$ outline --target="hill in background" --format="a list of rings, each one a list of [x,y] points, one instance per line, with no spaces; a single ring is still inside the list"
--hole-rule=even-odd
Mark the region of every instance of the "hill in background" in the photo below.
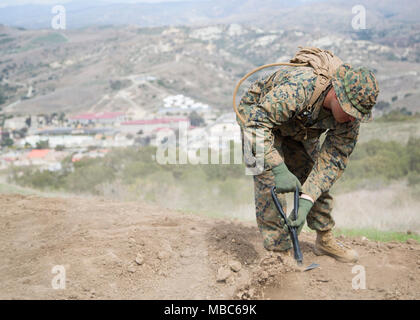
[[[8,7],[0,9],[0,22],[21,27],[0,26],[0,105],[6,113],[30,113],[57,112],[76,113],[82,111],[131,111],[135,114],[145,116],[158,110],[167,95],[183,94],[222,110],[230,111],[233,88],[242,76],[257,66],[290,59],[299,46],[314,46],[331,50],[347,62],[372,68],[377,74],[381,89],[377,111],[381,113],[400,108],[412,111],[420,110],[419,74],[420,70],[420,26],[414,15],[420,5],[411,1],[365,1],[368,29],[356,31],[351,28],[353,2],[333,1],[298,1],[292,7],[288,1],[235,1],[227,2],[211,1],[124,5],[104,4],[88,7],[80,2],[67,3],[69,29],[62,31],[52,30],[38,10],[49,8],[47,22],[51,19],[50,6],[32,6]],[[137,9],[154,23],[131,22],[129,14],[136,19],[142,17]],[[36,27],[35,18],[40,22],[39,26],[49,28],[25,30],[22,26]],[[96,11],[96,20],[89,15]],[[87,21],[96,26],[86,27]],[[179,26],[161,26],[170,24]],[[149,28],[142,27],[160,25]]]

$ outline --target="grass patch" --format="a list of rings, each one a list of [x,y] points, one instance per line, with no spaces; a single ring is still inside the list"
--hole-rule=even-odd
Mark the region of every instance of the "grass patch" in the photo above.
[[[333,231],[336,236],[343,235],[347,237],[361,237],[363,236],[372,241],[387,242],[395,241],[400,242],[404,242],[409,239],[413,239],[420,243],[420,235],[414,234],[410,234],[399,232],[388,231],[384,231],[373,229],[337,229]]]
[[[0,183],[0,194],[19,194],[24,195],[35,194],[36,192],[31,191],[25,188],[21,188],[21,187],[8,184]]]

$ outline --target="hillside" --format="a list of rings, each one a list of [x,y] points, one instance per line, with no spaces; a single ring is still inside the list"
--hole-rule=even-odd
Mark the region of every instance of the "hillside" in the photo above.
[[[306,265],[315,262],[320,264],[320,268],[303,273],[290,266],[283,265],[276,255],[267,254],[262,247],[260,236],[254,223],[246,223],[228,219],[214,219],[172,211],[138,202],[115,202],[103,198],[59,197],[45,197],[33,195],[0,194],[1,213],[0,244],[3,263],[0,267],[0,299],[247,299],[251,298],[266,299],[420,299],[419,290],[420,244],[416,241],[382,243],[360,238],[340,238],[343,242],[353,246],[360,254],[359,264],[366,269],[366,289],[356,290],[352,288],[353,264],[343,264],[325,256],[317,257],[312,252],[314,233],[303,233],[300,238]],[[64,266],[66,273],[66,289],[52,289],[52,268],[57,265]]]
[[[0,93],[3,97],[3,111],[7,113],[33,114],[58,112],[75,113],[82,111],[128,111],[140,118],[158,110],[167,95],[182,94],[225,111],[231,110],[231,99],[234,86],[243,75],[257,66],[278,61],[288,61],[300,45],[319,47],[332,50],[345,61],[357,66],[364,65],[376,71],[381,90],[378,100],[391,104],[377,109],[379,113],[403,107],[411,111],[420,111],[420,94],[418,88],[420,81],[420,62],[418,54],[418,28],[412,28],[409,40],[399,45],[385,37],[379,42],[374,35],[370,35],[371,40],[366,40],[358,33],[331,33],[318,30],[313,31],[291,30],[251,27],[235,24],[201,27],[171,27],[141,28],[133,26],[119,27],[93,27],[59,32],[52,30],[25,30],[0,26]],[[257,77],[264,76],[262,71]]]

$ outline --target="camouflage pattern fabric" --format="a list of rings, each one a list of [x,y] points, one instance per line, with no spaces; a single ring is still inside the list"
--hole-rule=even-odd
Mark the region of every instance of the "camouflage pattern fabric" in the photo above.
[[[323,93],[311,110],[307,105],[313,92],[316,76],[310,67],[283,67],[272,75],[254,83],[242,98],[237,110],[246,119],[244,124],[237,120],[241,127],[243,139],[248,140],[252,147],[252,152],[255,157],[257,137],[262,137],[264,155],[264,173],[254,176],[255,205],[256,209],[257,223],[264,239],[264,246],[269,250],[286,250],[292,246],[288,234],[283,229],[283,222],[278,213],[271,198],[270,188],[274,185],[274,177],[271,169],[284,161],[288,168],[302,183],[302,192],[312,197],[315,203],[307,218],[308,226],[312,229],[322,231],[330,230],[334,225],[334,221],[330,214],[332,209],[332,198],[329,191],[334,182],[340,177],[346,167],[348,159],[354,148],[358,137],[360,121],[341,123],[336,122],[329,110],[321,107],[328,90]],[[284,195],[279,195],[279,200],[286,212],[286,203]],[[325,139],[321,147],[319,139],[322,133],[326,133]]]
[[[283,230],[284,222],[277,210],[271,197],[271,188],[274,184],[274,175],[270,169],[262,174],[254,176],[255,203],[257,223],[260,231],[263,236],[264,246],[267,250],[278,251],[286,250],[291,248],[291,241],[288,232]],[[299,179],[303,185],[314,165],[315,161],[307,152],[302,142],[293,140],[289,137],[282,138],[280,135],[276,135],[275,140],[282,140],[282,147],[285,158],[285,162],[290,171]],[[333,199],[328,191],[321,194],[310,211],[307,217],[307,222],[309,227],[314,230],[325,231],[332,229],[335,223],[331,215]],[[286,198],[284,194],[277,194],[279,201],[286,213],[287,211]]]
[[[365,68],[353,69],[349,64],[343,64],[337,69],[335,77],[331,80],[338,99],[343,110],[347,113],[363,122],[369,122],[372,118],[371,111],[375,104],[379,91],[379,87],[373,72]]]

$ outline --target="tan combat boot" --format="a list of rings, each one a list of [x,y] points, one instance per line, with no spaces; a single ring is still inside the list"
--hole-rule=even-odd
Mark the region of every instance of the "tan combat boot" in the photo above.
[[[335,239],[331,230],[323,232],[317,230],[317,237],[315,245],[314,252],[317,255],[328,255],[332,257],[341,262],[357,262],[359,257],[356,251],[346,246]]]

